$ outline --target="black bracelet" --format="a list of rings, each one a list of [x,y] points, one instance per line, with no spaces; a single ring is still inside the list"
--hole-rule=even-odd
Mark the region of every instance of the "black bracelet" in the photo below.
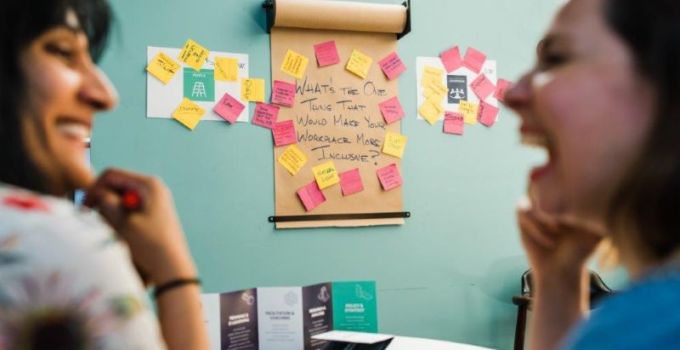
[[[156,287],[153,294],[155,299],[158,299],[160,295],[172,289],[186,285],[190,284],[201,285],[200,279],[196,278],[181,278],[169,281],[161,285]]]

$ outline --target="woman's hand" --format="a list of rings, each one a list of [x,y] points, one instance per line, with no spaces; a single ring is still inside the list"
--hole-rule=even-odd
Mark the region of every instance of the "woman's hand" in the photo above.
[[[177,217],[170,192],[162,182],[155,178],[116,169],[109,169],[100,176],[86,194],[85,205],[97,209],[108,222],[129,245],[133,261],[140,271],[152,284],[159,285],[174,279],[196,277],[196,270],[187,247],[181,226]],[[126,209],[122,202],[122,195],[127,191],[135,191],[141,198],[140,207],[134,210]]]

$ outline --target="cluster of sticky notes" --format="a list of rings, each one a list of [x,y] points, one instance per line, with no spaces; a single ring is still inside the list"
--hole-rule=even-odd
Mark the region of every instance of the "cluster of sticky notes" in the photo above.
[[[296,175],[304,166],[307,162],[307,157],[304,153],[296,144],[291,144],[293,145],[288,146],[284,152],[279,156],[278,161],[291,175]]]

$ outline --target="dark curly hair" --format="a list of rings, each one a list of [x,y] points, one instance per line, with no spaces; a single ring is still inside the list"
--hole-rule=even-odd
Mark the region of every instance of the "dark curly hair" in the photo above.
[[[44,193],[48,192],[46,179],[39,171],[28,155],[22,135],[21,113],[26,100],[27,87],[25,78],[20,66],[19,58],[23,50],[27,48],[33,40],[50,29],[65,24],[67,11],[75,11],[81,27],[89,41],[90,53],[95,61],[100,57],[106,45],[112,18],[112,12],[106,0],[14,0],[3,2],[0,6],[0,42],[2,46],[0,54],[0,182],[9,184]]]

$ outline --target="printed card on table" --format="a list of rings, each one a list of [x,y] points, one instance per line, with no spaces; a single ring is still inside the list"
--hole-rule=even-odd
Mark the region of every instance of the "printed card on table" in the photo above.
[[[258,299],[259,345],[261,349],[294,350],[298,350],[303,349],[304,345],[303,334],[303,322],[302,287],[269,287],[267,288],[257,288],[257,293]]]
[[[385,191],[389,191],[402,185],[403,181],[399,171],[397,165],[393,163],[385,167],[378,169],[376,172],[382,187]]]
[[[457,112],[450,112],[446,111],[445,115],[443,132],[448,134],[463,135],[464,131],[464,118],[462,114]]]
[[[382,70],[385,75],[389,80],[393,80],[397,78],[406,71],[406,67],[396,52],[393,52],[378,62]]]
[[[214,112],[230,123],[236,122],[246,106],[240,102],[228,93],[225,93],[222,98],[214,108]]]
[[[302,79],[306,71],[309,60],[308,58],[292,50],[288,50],[284,58],[281,66],[281,70],[286,73],[298,79]]]
[[[257,289],[249,289],[220,294],[221,344],[220,350],[255,350],[259,349],[258,295]]]
[[[333,316],[332,287],[332,283],[322,283],[317,285],[307,286],[302,288],[303,298],[303,305],[304,343],[304,350],[318,350],[322,349],[326,346],[327,342],[323,340],[312,339],[313,336],[331,331],[333,328]]]
[[[249,79],[241,79],[241,98],[244,100],[254,102],[264,102],[265,96],[265,81],[262,79],[258,79],[253,78]]]
[[[389,99],[379,103],[379,108],[384,119],[387,124],[390,124],[401,119],[406,115],[401,105],[397,96],[396,96]]]
[[[334,282],[332,285],[333,319],[333,326],[334,330],[339,330],[375,333],[378,331],[377,313],[377,296],[375,282]]]
[[[326,201],[326,199],[323,193],[319,187],[316,180],[298,189],[297,194],[304,207],[307,212],[311,211]]]
[[[297,85],[278,80],[275,80],[273,84],[272,91],[272,103],[282,106],[288,107],[292,107],[294,103],[296,91],[295,90],[296,86]]]
[[[334,164],[332,161],[329,161],[318,165],[312,168],[313,173],[317,183],[318,183],[320,189],[324,189],[334,185],[340,182],[339,176]]]
[[[468,68],[475,73],[478,74],[480,73],[484,64],[486,60],[486,55],[483,53],[471,47],[469,47],[466,52],[463,62],[463,65]]]
[[[292,144],[284,151],[278,159],[278,162],[287,169],[290,174],[294,176],[302,169],[307,162],[307,157],[301,149],[296,145]]]
[[[346,66],[346,70],[354,74],[363,79],[366,78],[371,67],[372,62],[372,58],[364,54],[357,50],[353,50],[351,55],[348,61]]]
[[[179,55],[179,59],[194,69],[198,72],[205,63],[208,58],[210,51],[196,42],[191,39],[188,39]]]
[[[234,82],[238,81],[238,61],[236,58],[216,57],[215,62],[215,75],[214,73],[215,80],[221,81]]]
[[[328,41],[314,45],[315,54],[317,61],[319,67],[323,67],[336,64],[340,62],[340,60],[335,41]]]
[[[297,143],[297,136],[293,120],[288,120],[281,122],[277,122],[272,129],[275,146],[279,147],[280,146]]]
[[[397,133],[389,132],[389,131],[385,133],[385,138],[382,150],[383,153],[399,158],[402,158],[406,145],[408,137]]]
[[[264,103],[257,103],[252,121],[253,124],[269,129],[273,128],[276,122],[278,117],[279,109],[277,106]]]
[[[364,189],[359,169],[356,168],[351,170],[346,171],[340,174],[340,183],[343,196],[347,196],[363,191]]]
[[[457,46],[452,48],[441,53],[440,56],[442,62],[447,72],[452,72],[463,66],[463,60],[461,56],[459,48]]]
[[[189,129],[192,130],[196,127],[205,113],[205,110],[200,106],[186,98],[184,98],[181,103],[178,107],[173,114],[173,118],[180,122],[182,124]]]
[[[146,69],[148,72],[165,84],[167,84],[175,75],[180,69],[181,65],[174,60],[169,56],[162,52],[159,52],[152,60],[148,65]]]

